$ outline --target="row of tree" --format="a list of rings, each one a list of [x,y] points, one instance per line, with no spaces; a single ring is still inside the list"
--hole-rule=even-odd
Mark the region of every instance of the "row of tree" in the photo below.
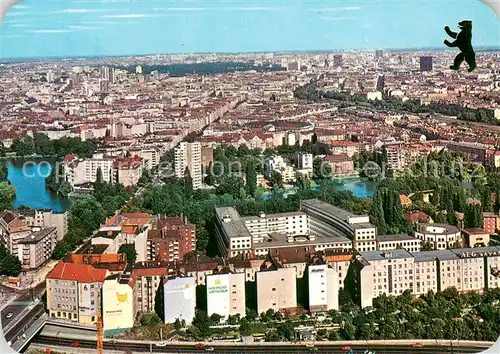
[[[42,133],[35,133],[32,137],[28,135],[22,138],[15,139],[9,149],[6,149],[2,143],[0,143],[0,157],[10,152],[16,153],[18,157],[30,156],[35,154],[45,156],[55,156],[62,157],[68,154],[75,153],[82,157],[90,157],[95,153],[97,146],[94,141],[83,141],[79,138],[71,138],[65,137],[58,139],[51,139],[46,135]]]
[[[326,99],[330,99],[350,103],[365,105],[380,109],[417,114],[424,113],[436,113],[449,116],[455,116],[461,120],[491,124],[496,125],[500,124],[495,118],[493,110],[479,109],[473,109],[455,104],[451,104],[440,102],[433,102],[428,105],[422,105],[418,100],[411,100],[403,101],[400,99],[383,94],[383,100],[368,100],[365,95],[355,94],[351,94],[347,92],[340,92],[324,91],[319,88],[317,82],[314,80],[307,84],[297,88],[294,92],[294,97],[305,100],[317,102]]]

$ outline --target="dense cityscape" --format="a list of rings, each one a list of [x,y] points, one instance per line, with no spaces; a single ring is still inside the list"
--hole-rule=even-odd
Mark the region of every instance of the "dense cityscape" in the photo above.
[[[500,57],[498,51],[477,52],[478,68],[472,73],[449,71],[453,53],[440,51],[379,51],[345,52],[160,55],[133,57],[7,61],[0,64],[0,158],[0,207],[2,322],[7,341],[15,350],[41,350],[62,345],[94,348],[100,353],[126,341],[146,341],[145,348],[188,344],[192,350],[214,350],[212,343],[300,343],[302,351],[318,349],[323,342],[343,352],[355,353],[346,342],[358,340],[407,340],[415,351],[431,340],[494,342],[500,332]],[[49,202],[34,195],[49,195]]]

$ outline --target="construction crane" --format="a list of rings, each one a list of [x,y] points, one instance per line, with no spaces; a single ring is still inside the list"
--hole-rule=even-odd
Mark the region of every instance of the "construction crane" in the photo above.
[[[99,354],[103,354],[103,324],[101,312],[101,294],[102,288],[98,289],[97,296],[97,321],[96,325],[97,329],[97,353]]]

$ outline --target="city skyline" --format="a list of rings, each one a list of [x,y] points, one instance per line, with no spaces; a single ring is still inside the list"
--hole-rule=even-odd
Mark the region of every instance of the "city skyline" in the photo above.
[[[10,9],[4,20],[0,37],[2,58],[15,59],[49,57],[136,56],[149,54],[255,52],[366,50],[383,49],[439,49],[445,36],[443,28],[446,24],[457,31],[456,23],[465,18],[473,20],[473,45],[479,48],[497,48],[500,38],[497,16],[486,5],[476,0],[468,0],[455,7],[447,6],[444,14],[443,4],[451,4],[445,1],[436,3],[403,1],[399,2],[349,1],[306,2],[290,1],[240,1],[236,2],[217,1],[151,1],[138,3],[131,0],[68,0],[38,4],[30,0],[22,2]]]

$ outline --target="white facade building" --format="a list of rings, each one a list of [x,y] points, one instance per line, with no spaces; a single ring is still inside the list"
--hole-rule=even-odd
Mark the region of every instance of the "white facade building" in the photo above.
[[[445,224],[438,224],[418,223],[414,232],[414,236],[422,241],[422,245],[430,244],[434,250],[445,250],[449,248],[456,248],[462,246],[463,244],[460,230],[456,227]]]
[[[308,278],[309,300],[309,309],[311,313],[318,312],[325,312],[329,310],[339,310],[339,301],[338,297],[339,291],[339,278],[337,272],[330,266],[326,264],[322,265],[310,265],[308,268]]]
[[[228,273],[221,273],[206,276],[207,306],[208,317],[215,313],[226,319],[239,313],[242,318],[246,315],[245,296],[245,273]]]
[[[201,152],[201,144],[198,142],[191,143],[185,142],[181,142],[175,150],[175,158],[174,162],[175,172],[176,177],[181,179],[185,177],[184,176],[186,168],[189,169],[193,184],[193,189],[197,189],[201,188],[202,184],[202,175]]]
[[[176,319],[183,320],[188,324],[190,324],[195,316],[196,298],[196,282],[194,277],[179,277],[175,278],[169,278],[164,284],[164,323],[174,323]]]

